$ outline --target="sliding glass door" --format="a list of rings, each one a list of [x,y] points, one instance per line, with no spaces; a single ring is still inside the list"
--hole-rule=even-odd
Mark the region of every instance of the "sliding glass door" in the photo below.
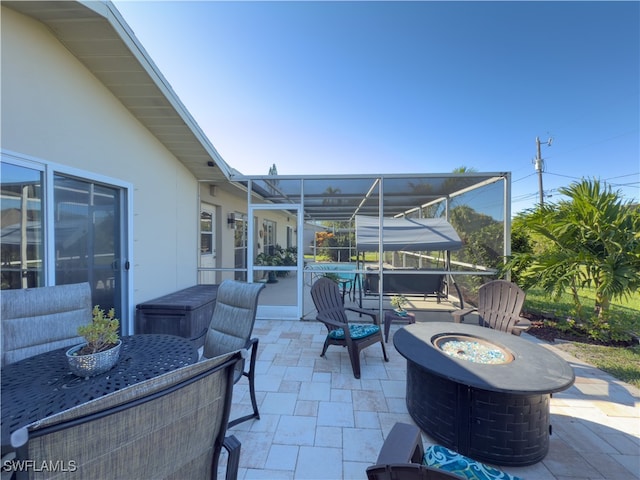
[[[1,234],[0,238],[1,260],[1,289],[7,289],[33,288],[45,285],[44,266],[43,193],[43,171],[2,162],[0,172],[2,181],[0,198],[1,216]]]
[[[87,282],[91,285],[93,304],[107,310],[115,307],[118,318],[128,318],[127,277],[126,273],[129,268],[126,237],[128,188],[50,171],[48,165],[18,160],[6,161],[3,154],[1,166],[1,289],[14,289]],[[122,325],[125,332],[128,326]]]
[[[124,260],[122,245],[123,237],[121,227],[123,218],[121,189],[84,180],[55,174],[54,181],[53,215],[54,219],[55,271],[56,284],[69,284],[87,281],[91,284],[93,303],[106,310],[114,307],[118,315],[122,314],[122,294],[123,272],[129,268],[128,262]]]

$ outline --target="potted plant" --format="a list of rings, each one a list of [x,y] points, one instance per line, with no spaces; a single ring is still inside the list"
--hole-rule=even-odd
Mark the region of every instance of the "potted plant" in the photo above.
[[[276,250],[279,254],[281,258],[283,266],[297,266],[297,247],[291,247],[283,248],[276,244]],[[281,277],[285,277],[290,273],[287,271],[278,271],[277,275]]]
[[[82,377],[90,377],[106,372],[115,365],[119,357],[121,343],[118,332],[119,328],[119,321],[115,316],[115,312],[113,308],[106,314],[97,304],[92,311],[93,318],[90,324],[78,327],[78,334],[85,338],[86,342],[71,348],[66,353],[72,373]]]
[[[407,298],[403,295],[394,295],[390,300],[391,305],[394,307],[396,314],[403,316],[407,314],[407,311],[403,308],[408,302]]]
[[[283,266],[282,258],[277,252],[271,255],[265,252],[258,254],[255,261],[256,265],[273,266]],[[277,283],[278,281],[276,277],[276,271],[268,271],[268,276],[267,283]]]
[[[339,283],[340,277],[337,273],[331,272],[326,272],[328,273],[324,273],[322,276],[326,277],[332,280],[337,283]]]

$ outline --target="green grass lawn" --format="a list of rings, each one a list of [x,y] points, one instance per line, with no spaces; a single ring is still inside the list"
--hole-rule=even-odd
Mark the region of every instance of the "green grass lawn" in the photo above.
[[[556,347],[572,355],[577,358],[606,372],[620,380],[640,388],[640,345],[626,348],[587,344],[575,342],[557,344]]]
[[[526,292],[525,311],[541,314],[548,318],[563,319],[576,317],[572,297],[568,294],[564,294],[558,299],[553,299],[547,296],[542,289],[531,289]],[[626,299],[618,299],[612,302],[610,313],[610,323],[622,331],[634,333],[640,336],[640,292],[636,292]],[[580,293],[585,312],[589,313],[593,312],[595,304],[595,297],[592,290],[583,289]]]
[[[640,344],[629,347],[615,347],[576,342],[568,343],[558,343],[556,347],[610,374],[618,379],[640,388]],[[525,304],[526,311],[542,314],[550,318],[563,319],[574,316],[572,299],[569,294],[564,295],[558,300],[553,300],[546,296],[542,290],[532,289],[527,292],[527,298]],[[617,328],[640,336],[640,291],[628,298],[612,302],[610,322]],[[582,290],[581,297],[584,301],[585,311],[592,311],[595,304],[593,292]]]

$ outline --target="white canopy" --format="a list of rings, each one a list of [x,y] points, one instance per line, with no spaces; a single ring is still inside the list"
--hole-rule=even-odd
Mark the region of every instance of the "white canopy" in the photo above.
[[[415,251],[454,250],[462,248],[462,242],[458,234],[448,221],[442,218],[415,219],[411,218],[383,218],[383,250],[388,251],[396,251],[400,250]],[[379,251],[379,217],[356,215],[356,243],[358,251]]]

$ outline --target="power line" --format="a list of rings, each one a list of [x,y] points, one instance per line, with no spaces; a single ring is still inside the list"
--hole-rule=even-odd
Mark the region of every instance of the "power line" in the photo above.
[[[552,175],[579,180],[585,178],[584,176],[578,177],[571,176],[552,172],[545,171],[545,173]],[[628,174],[611,177],[610,177],[601,181],[607,182],[610,180],[618,178],[623,178],[631,176],[635,176],[640,175],[640,173],[634,173],[632,174]]]
[[[554,172],[544,172],[550,175],[552,175],[567,178],[575,180],[580,180],[585,177],[576,177],[567,175],[552,173]]]
[[[622,175],[617,176],[606,179],[603,181],[606,181],[614,179],[627,177],[632,176],[640,176],[640,172],[636,172],[634,173]]]
[[[629,174],[612,177],[608,179],[603,179],[602,181],[612,186],[616,186],[620,187],[629,186],[640,183],[640,182],[622,183],[624,184],[614,183],[608,180],[619,178],[623,178],[631,176],[638,176],[638,172],[633,174]],[[550,172],[544,172],[550,175],[567,178],[574,180],[581,180],[586,177],[577,177],[561,174]]]
[[[534,173],[530,173],[530,174],[520,178],[516,180],[512,180],[512,184],[530,177],[534,175],[536,175],[535,171]]]
[[[601,144],[609,141],[614,140],[627,135],[635,133],[639,130],[637,129],[632,129],[625,132],[603,139],[579,146],[560,152],[561,154],[565,154],[591,147],[595,145]],[[554,155],[546,157],[551,159]]]
[[[524,194],[512,198],[512,203],[515,203],[523,201],[528,200],[537,196],[537,192],[534,193]]]

